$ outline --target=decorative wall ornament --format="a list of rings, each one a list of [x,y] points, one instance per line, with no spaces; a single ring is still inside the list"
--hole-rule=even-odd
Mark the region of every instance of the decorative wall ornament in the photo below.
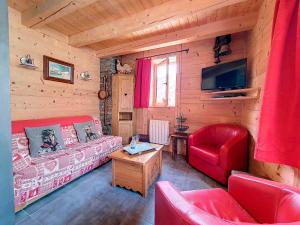
[[[87,71],[80,73],[80,79],[86,81],[91,80],[92,79],[90,73]]]
[[[44,79],[47,80],[55,81],[60,82],[74,84],[74,65],[66,62],[49,57],[44,55],[43,58],[43,71]]]
[[[121,65],[120,59],[119,61],[117,58],[116,63],[116,67],[119,74],[131,74],[132,70],[132,67],[128,64]]]
[[[217,64],[221,62],[220,58],[221,56],[230,55],[232,52],[230,47],[231,39],[231,34],[227,35],[225,35],[216,37],[214,48],[213,47],[214,53],[215,63]]]
[[[32,57],[29,54],[25,55],[26,56],[20,58],[20,66],[31,69],[35,69],[38,67],[34,65],[34,60],[35,59],[31,58]]]
[[[104,100],[108,97],[109,97],[108,89],[107,85],[107,81],[108,77],[106,76],[105,76],[101,79],[103,79],[104,87],[104,89],[102,89],[98,92],[98,96],[100,100]]]

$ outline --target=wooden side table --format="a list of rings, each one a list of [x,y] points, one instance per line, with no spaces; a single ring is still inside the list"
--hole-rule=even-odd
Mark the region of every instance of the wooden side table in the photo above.
[[[112,185],[115,186],[117,185],[141,193],[143,197],[147,197],[148,189],[151,185],[154,182],[161,172],[162,166],[162,151],[163,145],[152,144],[156,150],[147,152],[140,154],[134,155],[130,155],[121,149],[116,151],[111,154],[112,162]]]
[[[185,140],[186,144],[186,160],[188,163],[188,138],[190,134],[191,133],[173,133],[175,134],[171,134],[172,150],[172,159],[175,160],[175,156],[177,155],[177,141],[178,139]]]

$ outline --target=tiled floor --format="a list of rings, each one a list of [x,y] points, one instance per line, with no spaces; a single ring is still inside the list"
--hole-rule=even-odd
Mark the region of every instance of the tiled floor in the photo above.
[[[120,225],[154,225],[154,185],[151,186],[146,199],[142,198],[139,194],[122,188],[111,186],[111,161],[97,169],[76,180],[24,209],[16,214],[16,225]],[[204,188],[219,187],[219,184],[190,167],[180,155],[175,162],[172,160],[169,153],[163,153],[163,170],[158,180],[166,180],[170,181],[181,190],[203,189]]]

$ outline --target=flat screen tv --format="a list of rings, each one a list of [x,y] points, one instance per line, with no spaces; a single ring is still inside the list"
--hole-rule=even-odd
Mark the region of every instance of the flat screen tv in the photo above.
[[[204,68],[202,70],[202,79],[201,90],[224,90],[241,89],[247,87],[247,58],[239,60],[210,67]]]

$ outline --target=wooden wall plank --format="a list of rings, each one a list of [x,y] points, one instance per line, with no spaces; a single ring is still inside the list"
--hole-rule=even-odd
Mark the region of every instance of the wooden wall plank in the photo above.
[[[181,112],[187,117],[187,125],[190,126],[189,132],[194,131],[204,126],[214,123],[229,123],[240,124],[242,116],[242,103],[238,101],[205,101],[201,100],[202,93],[200,89],[201,75],[201,70],[202,68],[214,65],[213,51],[214,39],[210,39],[188,43],[181,45],[172,46],[165,48],[152,50],[123,56],[122,58],[122,62],[135,66],[135,58],[169,52],[187,48],[191,49],[188,54],[184,53],[177,54],[178,64],[178,71],[176,93],[177,91],[176,108],[152,108],[139,110],[139,118],[136,122],[137,132],[149,133],[147,125],[150,119],[162,119],[170,121],[171,127],[171,131],[174,131],[175,119],[177,115]],[[228,62],[246,57],[246,33],[240,33],[232,35],[232,46],[233,54],[222,58],[222,62]]]
[[[105,40],[110,39],[121,36],[125,33],[135,32],[141,30],[143,30],[157,26],[159,26],[161,22],[173,21],[173,20],[182,16],[189,15],[195,13],[204,13],[212,11],[226,6],[233,5],[237,3],[245,2],[247,0],[192,0],[194,1],[186,0],[171,0],[162,4],[131,15],[97,27],[70,36],[69,43],[73,46],[79,47],[84,46]]]
[[[247,49],[247,53],[249,66],[248,66],[251,79],[251,85],[255,87],[260,87],[263,89],[264,85],[264,80],[266,72],[269,56],[271,44],[271,36],[273,15],[275,3],[275,0],[264,0],[259,12],[258,21],[253,30],[248,34]],[[243,107],[242,124],[247,127],[251,134],[250,157],[250,172],[256,175],[265,177],[273,180],[300,187],[300,174],[298,170],[288,166],[269,163],[263,163],[255,160],[253,156],[254,152],[255,143],[257,139],[258,125],[260,113],[261,99],[263,95],[263,90],[258,101],[248,101]]]
[[[33,30],[21,24],[21,17],[20,13],[13,9],[9,9],[10,35],[10,62],[11,84],[11,102],[12,116],[13,120],[26,119],[43,118],[61,116],[84,115],[86,114],[99,117],[99,101],[97,95],[100,84],[100,63],[93,50],[83,48],[81,49],[74,48],[68,45],[67,38],[49,29],[39,29]],[[43,54],[75,64],[75,78],[74,85],[45,80],[43,80]],[[35,63],[39,68],[36,70],[25,69],[19,66],[19,58],[29,53],[35,59]],[[88,71],[92,74],[92,80],[88,81],[82,81],[79,77],[79,72]]]
[[[39,2],[35,5],[29,8],[22,12],[22,24],[23,24],[31,28],[35,28],[43,26],[64,16],[72,13],[79,9],[94,3],[99,0],[72,0],[74,1],[66,0],[44,0],[46,1]]]
[[[250,13],[245,15],[222,20],[182,30],[169,33],[162,34],[139,40],[131,42],[126,42],[120,45],[114,46],[107,48],[102,49],[97,52],[97,57],[103,57],[123,55],[148,50],[181,44],[199,40],[202,40],[218,36],[250,30],[253,28],[256,23],[257,13]]]

